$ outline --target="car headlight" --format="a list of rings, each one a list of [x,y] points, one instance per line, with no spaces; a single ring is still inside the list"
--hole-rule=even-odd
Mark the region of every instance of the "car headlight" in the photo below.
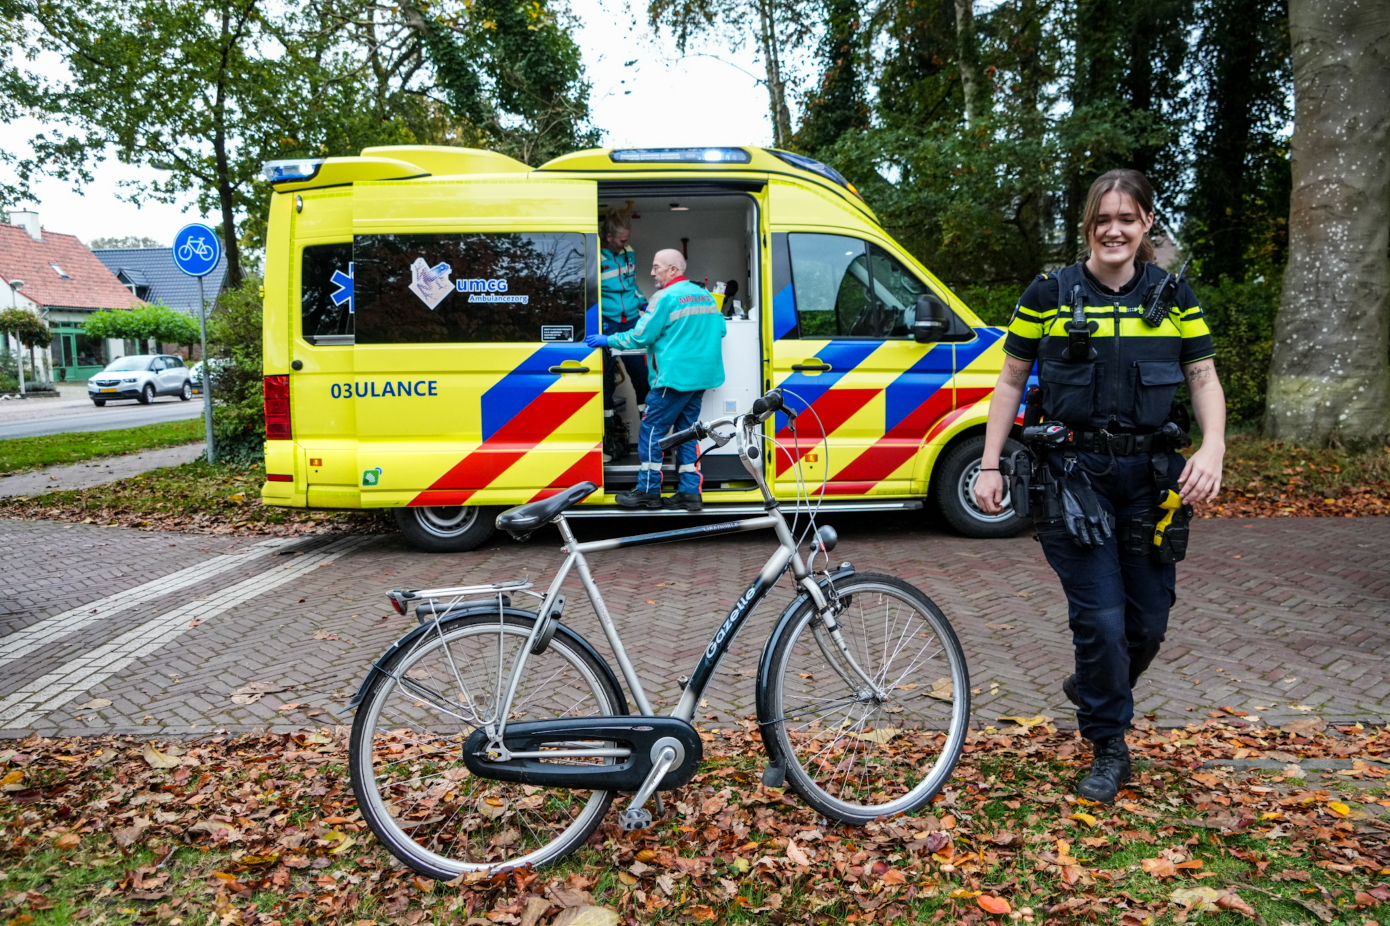
[[[137,381],[137,377],[126,377],[121,380],[124,383],[133,383]]]

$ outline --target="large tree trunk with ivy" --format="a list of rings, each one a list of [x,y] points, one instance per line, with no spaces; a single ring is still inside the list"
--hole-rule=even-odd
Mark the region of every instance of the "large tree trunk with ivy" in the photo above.
[[[787,148],[791,146],[792,130],[790,113],[786,98],[785,78],[781,67],[778,30],[778,12],[775,0],[757,0],[758,26],[758,38],[765,67],[765,81],[769,95],[769,104],[774,133],[774,147]]]
[[[1370,444],[1390,437],[1390,262],[1390,24],[1382,5],[1359,0],[1290,0],[1295,90],[1295,127],[1292,142],[1292,194],[1290,208],[1290,255],[1276,327],[1265,425],[1268,436],[1303,444]]]

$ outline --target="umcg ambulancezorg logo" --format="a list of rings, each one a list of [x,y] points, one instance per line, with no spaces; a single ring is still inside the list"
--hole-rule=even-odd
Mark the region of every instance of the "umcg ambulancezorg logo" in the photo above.
[[[362,477],[362,486],[378,486],[382,471],[381,467],[364,470]]]

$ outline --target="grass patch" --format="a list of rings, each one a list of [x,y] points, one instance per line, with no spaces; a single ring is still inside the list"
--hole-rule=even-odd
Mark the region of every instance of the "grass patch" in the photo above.
[[[198,442],[204,438],[204,427],[201,419],[187,421],[169,422],[115,430],[72,433],[0,440],[0,476],[52,466],[76,463],[99,457],[119,455]]]
[[[1135,731],[1130,747],[1146,760],[1113,808],[1080,802],[1071,791],[1089,756],[1076,737],[1046,725],[974,734],[954,777],[933,804],[918,813],[856,827],[828,824],[789,791],[760,786],[763,758],[754,722],[703,730],[707,762],[689,785],[668,794],[668,817],[644,833],[619,830],[616,804],[588,846],[550,867],[438,884],[397,865],[364,825],[347,780],[343,736],[325,731],[152,744],[130,738],[32,739],[0,751],[0,915],[16,926],[66,926],[73,923],[246,926],[402,924],[413,926],[570,922],[576,906],[598,905],[581,923],[1120,923],[1129,926],[1185,922],[1202,910],[1201,922],[1317,922],[1358,924],[1380,918],[1390,904],[1390,828],[1378,803],[1390,757],[1390,730],[1354,725],[1304,735],[1218,719],[1180,729]],[[1278,775],[1200,763],[1270,751],[1306,758],[1361,756],[1351,780],[1362,800],[1342,804],[1325,790],[1309,791]]]
[[[259,498],[265,475],[264,464],[213,463],[202,460],[161,469],[86,489],[59,491],[32,497],[0,498],[0,516],[49,519],[153,529],[258,533],[299,533],[324,529],[377,531],[389,529],[386,515],[379,511],[316,511],[265,506]],[[200,430],[202,422],[193,422]]]

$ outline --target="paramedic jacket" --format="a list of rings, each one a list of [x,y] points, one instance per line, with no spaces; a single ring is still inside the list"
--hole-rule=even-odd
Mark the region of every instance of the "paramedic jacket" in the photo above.
[[[600,251],[600,272],[603,314],[604,321],[617,325],[636,321],[639,316],[640,307],[646,300],[637,286],[635,268],[636,262],[634,249],[629,246],[617,252],[605,248]]]
[[[1038,364],[1044,417],[1061,421],[1073,429],[1152,432],[1164,425],[1175,392],[1183,379],[1181,366],[1212,357],[1215,353],[1210,332],[1197,299],[1185,282],[1180,284],[1162,325],[1152,328],[1143,319],[1143,299],[1167,274],[1155,264],[1137,265],[1132,279],[1117,292],[1104,287],[1080,263],[1038,277],[1023,294],[1008,328],[1003,351],[1017,359]],[[1085,319],[1097,324],[1089,344],[1097,353],[1095,360],[1068,360],[1066,323],[1071,320],[1071,288],[1078,283],[1083,289]]]
[[[726,331],[725,319],[711,294],[682,276],[678,276],[656,294],[634,329],[609,336],[609,348],[622,350],[643,348],[647,350],[652,372],[652,388],[668,388],[685,393],[717,387],[725,381],[721,341]]]

